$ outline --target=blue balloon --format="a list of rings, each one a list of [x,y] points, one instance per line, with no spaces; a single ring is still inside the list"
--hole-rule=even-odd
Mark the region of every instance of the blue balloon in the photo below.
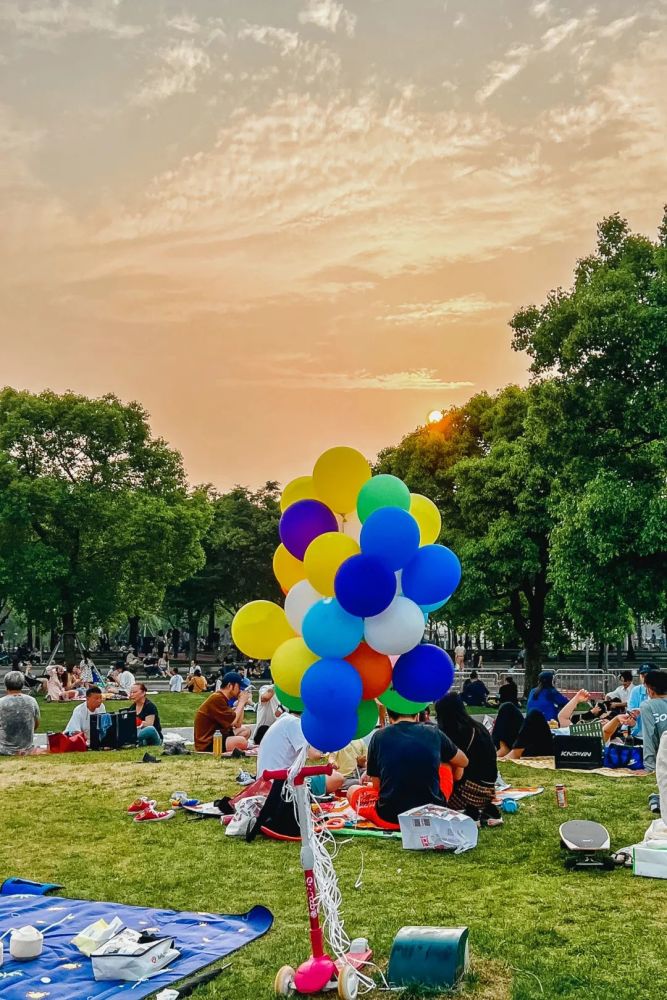
[[[436,604],[451,596],[461,580],[461,566],[458,558],[452,550],[439,544],[432,544],[421,547],[402,572],[402,586],[403,594],[421,606]]]
[[[342,659],[326,658],[317,661],[308,668],[301,681],[300,696],[307,710],[323,718],[335,718],[339,715],[350,715],[356,713],[362,698],[363,685],[360,675],[350,663]]]
[[[444,696],[451,687],[454,680],[455,670],[453,662],[447,653],[439,647],[431,644],[420,644],[401,656],[394,665],[392,680],[393,687],[401,696],[415,702],[428,702],[435,701]]]
[[[363,553],[349,557],[338,569],[334,582],[335,594],[342,608],[352,615],[363,618],[376,616],[387,608],[396,594],[396,578],[393,572],[377,558]]]
[[[363,620],[350,614],[342,608],[336,598],[325,598],[312,606],[305,615],[302,625],[302,636],[307,646],[320,657],[343,658],[355,650],[363,638],[364,626]]]
[[[450,598],[445,598],[444,600],[436,602],[432,604],[424,605],[420,605],[421,609],[426,613],[429,614],[442,608],[447,602]]]
[[[360,544],[363,553],[377,558],[392,571],[400,570],[412,559],[419,549],[420,537],[419,527],[414,517],[405,510],[395,507],[383,507],[371,513],[363,525],[360,536]]]
[[[355,736],[358,722],[358,717],[356,711],[337,716],[333,716],[328,713],[324,715],[317,715],[307,709],[301,716],[301,726],[304,737],[312,747],[324,753],[336,752],[349,744]]]

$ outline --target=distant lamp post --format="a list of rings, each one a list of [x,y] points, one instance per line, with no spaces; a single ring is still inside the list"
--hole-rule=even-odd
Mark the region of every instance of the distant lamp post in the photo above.
[[[442,410],[434,409],[428,413],[427,420],[429,424],[435,424],[440,422],[443,418],[443,414]]]

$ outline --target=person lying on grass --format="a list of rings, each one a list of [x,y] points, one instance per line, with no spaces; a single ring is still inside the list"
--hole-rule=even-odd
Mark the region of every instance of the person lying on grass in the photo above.
[[[354,786],[348,793],[348,799],[357,809],[360,815],[381,827],[396,826],[399,814],[415,807],[431,804],[445,806],[455,782],[460,781],[469,762],[467,755],[461,750],[437,727],[419,724],[417,715],[403,715],[388,709],[389,726],[374,733],[369,744],[366,782],[371,792],[360,797],[359,786]],[[364,801],[362,805],[356,806],[357,801]]]
[[[258,755],[257,772],[258,778],[266,771],[290,770],[300,754],[305,748],[307,761],[320,760],[323,756],[321,751],[309,745],[302,731],[300,719],[301,713],[293,710],[280,716],[267,731],[262,739]],[[317,796],[332,794],[342,788],[345,777],[336,769],[331,775],[316,775],[309,778],[308,783],[313,794]]]
[[[604,741],[608,743],[623,725],[633,724],[634,720],[628,714],[620,714],[612,716],[597,704],[592,706],[579,717],[587,722],[598,719],[601,723]],[[584,689],[580,689],[561,710],[558,715],[559,728],[569,728],[572,723],[572,717],[577,710],[581,702],[591,702],[591,694]]]
[[[250,697],[250,691],[241,691],[242,676],[233,671],[229,671],[223,676],[220,690],[211,694],[199,707],[194,717],[194,738],[196,751],[210,753],[213,749],[213,738],[216,731],[220,731],[223,738],[223,745],[226,751],[241,750],[247,749],[251,731],[249,726],[243,724],[244,708]],[[234,707],[230,706],[232,702],[236,703]]]
[[[554,745],[553,734],[542,711],[534,709],[528,712],[525,718],[518,707],[508,701],[500,706],[492,731],[492,739],[496,748],[497,759],[517,760],[523,757],[554,756]]]
[[[85,701],[79,704],[74,710],[67,725],[63,731],[69,735],[81,732],[85,735],[86,741],[90,742],[91,723],[90,718],[92,714],[104,714],[103,701],[103,695],[101,690],[97,685],[92,685],[87,689]]]
[[[147,698],[147,689],[145,684],[136,681],[131,687],[129,697],[134,704],[137,714],[137,741],[139,746],[160,746],[162,742],[162,730],[157,706]]]

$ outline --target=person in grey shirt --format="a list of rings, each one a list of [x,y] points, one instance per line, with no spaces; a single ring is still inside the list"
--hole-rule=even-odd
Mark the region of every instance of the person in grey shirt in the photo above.
[[[648,696],[641,706],[640,710],[643,738],[643,760],[645,769],[651,772],[655,771],[656,763],[656,756],[662,735],[667,731],[667,672],[659,670],[651,670],[644,676],[644,682]]]
[[[36,700],[28,695],[23,695],[24,677],[20,671],[11,671],[6,674],[4,681],[7,694],[0,701],[0,755],[4,756],[29,754],[33,752],[33,739],[35,730],[40,726],[40,712]]]

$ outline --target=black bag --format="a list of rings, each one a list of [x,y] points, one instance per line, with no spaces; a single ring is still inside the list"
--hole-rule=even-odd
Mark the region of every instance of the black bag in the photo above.
[[[602,766],[603,756],[603,742],[598,736],[568,735],[559,735],[554,735],[555,763],[556,769],[567,769],[590,770]]]
[[[123,709],[113,713],[93,714],[90,718],[91,725],[90,750],[119,749],[126,747],[133,747],[137,745],[137,736],[136,709]]]
[[[273,780],[272,785],[266,800],[255,822],[246,835],[246,842],[252,842],[260,832],[269,837],[293,839],[301,838],[301,834],[295,813],[294,803],[285,801],[282,795],[285,780]]]

